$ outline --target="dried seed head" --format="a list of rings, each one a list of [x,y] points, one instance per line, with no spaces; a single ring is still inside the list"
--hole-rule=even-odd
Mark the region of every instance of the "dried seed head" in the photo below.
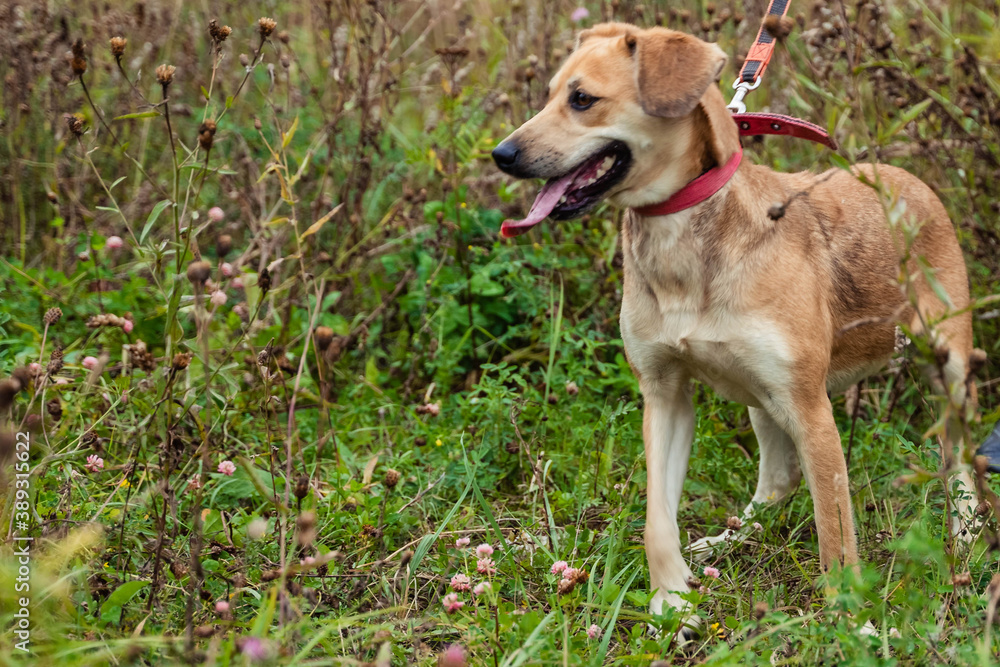
[[[291,65],[291,61],[290,57],[286,54],[282,54],[280,58],[280,64],[284,69],[288,69]]]
[[[278,39],[283,43],[287,45],[290,41],[290,35],[288,31],[282,30],[277,35]]]
[[[274,569],[263,572],[261,576],[261,582],[267,582],[272,581],[278,579],[281,575],[281,569]]]
[[[86,446],[92,448],[99,453],[103,451],[103,449],[100,445],[100,440],[96,432],[89,428],[81,437],[81,442]]]
[[[109,313],[103,313],[98,315],[92,316],[88,319],[87,328],[97,328],[109,326],[122,328],[124,330],[130,329],[134,324],[131,320]]]
[[[244,67],[248,67],[250,63],[250,57],[245,53],[241,53],[239,56],[239,60],[240,64]]]
[[[232,31],[231,27],[227,25],[220,25],[216,19],[212,19],[209,24],[209,30],[211,38],[216,44],[220,44],[226,40]]]
[[[271,278],[269,270],[265,267],[258,276],[257,286],[262,290],[262,297],[268,293],[271,285]]]
[[[212,147],[217,128],[216,121],[209,119],[204,121],[199,128],[199,143],[202,149],[209,151]]]
[[[188,368],[193,357],[193,353],[189,352],[185,352],[183,353],[177,353],[174,357],[172,363],[172,370],[176,372]]]
[[[323,326],[316,328],[314,332],[314,340],[317,347],[320,351],[325,351],[329,346],[333,339],[334,332],[331,328]]]
[[[129,364],[134,368],[138,368],[148,373],[152,373],[156,368],[156,361],[154,356],[148,350],[145,342],[140,339],[133,344],[125,345],[125,349],[128,355]]]
[[[575,568],[567,568],[563,573],[563,577],[558,584],[557,591],[559,595],[564,595],[573,591],[578,585],[586,582],[589,575],[583,569]]]
[[[11,432],[5,431],[0,431],[0,464],[5,465],[8,461],[15,453],[16,441],[15,435]]]
[[[193,633],[195,637],[202,638],[207,638],[212,636],[215,632],[215,627],[209,623],[204,625],[200,625],[194,628]]]
[[[79,138],[84,132],[84,117],[80,114],[67,114],[65,118],[69,130],[72,135]]]
[[[203,285],[209,279],[211,272],[211,267],[209,263],[203,260],[190,263],[187,269],[187,277],[190,282],[197,286]]]
[[[72,46],[72,55],[70,63],[72,70],[75,76],[81,76],[87,71],[87,61],[84,49],[84,44],[81,37]]]
[[[261,17],[258,22],[258,29],[261,37],[265,39],[273,33],[277,24],[274,19],[267,17]]]
[[[962,572],[954,575],[952,581],[953,585],[958,586],[967,586],[971,584],[972,580],[970,572]]]
[[[5,412],[13,403],[16,396],[22,389],[21,383],[17,380],[10,378],[0,381],[0,413]]]
[[[254,126],[255,130],[260,131],[262,128],[262,124],[261,120],[257,117],[254,117]]]
[[[178,560],[176,560],[171,562],[170,568],[172,573],[176,579],[181,579],[188,575],[188,569]]]
[[[383,482],[387,488],[392,489],[397,485],[400,479],[400,473],[394,469],[390,469],[386,471]]]
[[[12,379],[19,383],[21,390],[26,389],[34,378],[34,373],[29,367],[19,367],[14,370],[11,375]]]
[[[50,377],[57,374],[63,367],[63,351],[57,347],[52,353],[49,361],[46,367],[46,372]]]
[[[790,34],[793,29],[795,24],[794,20],[786,16],[768,15],[763,22],[763,27],[779,42],[785,39]]]
[[[176,68],[175,66],[164,64],[160,64],[155,71],[157,81],[165,88],[171,84]]]
[[[216,252],[219,258],[224,258],[232,249],[232,237],[226,233],[218,237],[216,241]]]
[[[735,516],[730,516],[727,521],[727,528],[731,530],[739,530],[742,526],[742,521],[739,517]]]
[[[58,307],[54,307],[47,310],[43,318],[43,323],[49,326],[53,325],[59,321],[62,316],[62,310]]]
[[[49,401],[46,404],[48,414],[51,416],[54,421],[58,421],[61,419],[63,412],[61,402],[57,397]]]
[[[986,501],[981,501],[977,506],[975,510],[975,515],[981,517],[985,516],[989,514],[991,510],[991,505]]]
[[[297,499],[301,500],[308,494],[309,488],[309,475],[302,474],[297,480],[294,490],[294,494]]]
[[[127,44],[127,39],[120,36],[115,36],[110,39],[110,46],[112,55],[117,59],[123,55]]]
[[[764,601],[760,601],[755,604],[754,609],[754,616],[757,621],[763,618],[769,610],[768,604]]]

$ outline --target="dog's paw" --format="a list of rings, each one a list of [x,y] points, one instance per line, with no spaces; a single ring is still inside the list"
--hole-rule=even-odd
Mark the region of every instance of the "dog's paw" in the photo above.
[[[734,531],[726,528],[723,532],[715,536],[707,536],[696,541],[690,544],[688,548],[692,558],[699,561],[705,561],[720,548],[728,544],[737,545],[741,544],[747,537],[745,533]]]
[[[674,640],[677,645],[681,646],[698,639],[701,633],[702,621],[700,617],[694,615],[690,615],[685,617],[680,626],[674,635]],[[662,633],[658,627],[651,623],[647,625],[647,631],[650,637],[655,639],[659,639]]]
[[[962,521],[959,517],[952,517],[951,524],[951,529],[952,535],[955,539],[964,543],[969,544],[973,542],[975,536],[971,526],[971,522]]]
[[[702,618],[693,615],[686,618],[678,630],[675,635],[675,640],[678,645],[683,645],[698,639],[701,634],[702,624]]]
[[[863,625],[858,627],[857,631],[860,636],[881,637],[881,632],[870,619]],[[895,628],[889,628],[887,632],[888,636],[891,638],[900,636],[899,631]]]
[[[692,605],[675,593],[667,593],[662,595],[658,593],[650,603],[650,613],[655,616],[662,614],[664,609],[673,608],[677,614],[681,614],[682,621],[674,636],[675,641],[679,646],[694,640],[701,634],[702,619],[692,612]],[[658,638],[662,635],[660,629],[652,624],[647,624],[647,630],[652,637]]]

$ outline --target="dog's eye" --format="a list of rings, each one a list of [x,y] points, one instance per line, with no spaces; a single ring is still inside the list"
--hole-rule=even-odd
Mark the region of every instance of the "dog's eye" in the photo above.
[[[576,110],[581,111],[587,110],[599,99],[580,90],[576,90],[571,93],[569,101],[571,107]]]

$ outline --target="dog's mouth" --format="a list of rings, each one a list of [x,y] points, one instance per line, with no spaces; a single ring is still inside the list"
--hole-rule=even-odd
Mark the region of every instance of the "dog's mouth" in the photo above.
[[[565,175],[551,179],[545,184],[537,196],[526,218],[519,220],[505,220],[501,228],[501,236],[507,238],[523,234],[549,216],[556,220],[569,219],[580,215],[603,199],[605,194],[627,174],[632,158],[631,153],[625,144],[619,141],[615,141],[585,160],[577,167]]]

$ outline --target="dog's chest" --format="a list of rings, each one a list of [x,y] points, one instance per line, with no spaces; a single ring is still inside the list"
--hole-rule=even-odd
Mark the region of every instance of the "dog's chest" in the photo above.
[[[654,390],[661,379],[672,376],[679,366],[692,376],[708,384],[725,398],[753,406],[765,407],[789,386],[791,359],[789,347],[778,327],[742,309],[739,288],[737,276],[709,275],[692,242],[679,238],[673,243],[647,243],[643,253],[634,243],[625,248],[625,286],[620,324],[626,351],[630,362],[642,379],[643,391]]]

